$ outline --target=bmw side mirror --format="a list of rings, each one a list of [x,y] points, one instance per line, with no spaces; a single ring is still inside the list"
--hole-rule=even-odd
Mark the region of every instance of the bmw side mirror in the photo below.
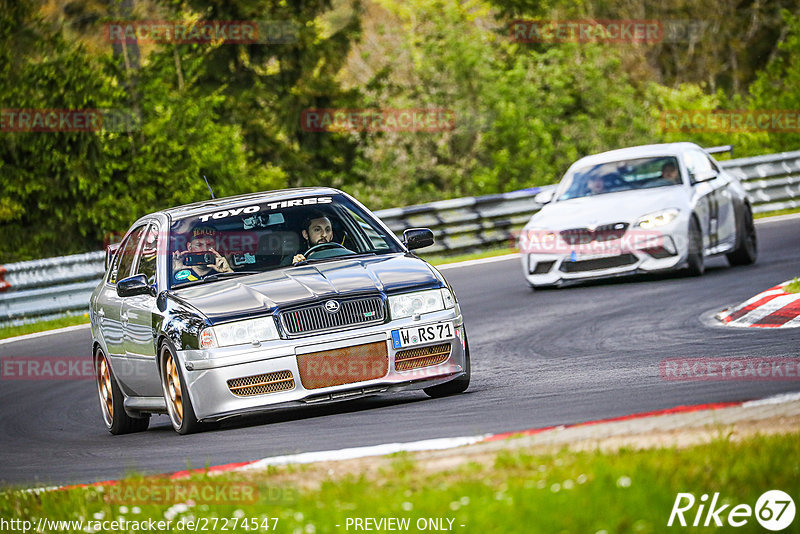
[[[144,274],[139,274],[120,280],[117,284],[116,289],[118,297],[127,297],[145,294],[155,296],[155,286],[150,286],[147,281],[147,279]]]
[[[534,196],[534,201],[539,204],[543,205],[552,202],[554,197],[556,188],[553,187],[546,190],[540,192]]]
[[[718,175],[717,171],[711,170],[708,170],[699,172],[692,174],[692,182],[696,183],[709,181],[715,179]]]
[[[434,244],[434,234],[430,229],[424,228],[411,228],[405,230],[403,234],[403,242],[408,249],[411,250],[427,247]]]

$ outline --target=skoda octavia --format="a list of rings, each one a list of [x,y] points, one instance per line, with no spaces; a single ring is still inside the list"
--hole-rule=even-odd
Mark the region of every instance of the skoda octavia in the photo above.
[[[146,430],[151,414],[166,413],[178,434],[191,433],[203,423],[270,409],[354,398],[386,392],[422,389],[432,398],[463,392],[470,383],[469,346],[460,308],[453,291],[440,272],[410,251],[433,244],[433,232],[422,227],[405,230],[402,241],[352,196],[331,188],[308,188],[245,195],[182,206],[146,215],[132,225],[118,247],[109,248],[106,275],[90,298],[94,366],[101,411],[106,426],[113,435]]]

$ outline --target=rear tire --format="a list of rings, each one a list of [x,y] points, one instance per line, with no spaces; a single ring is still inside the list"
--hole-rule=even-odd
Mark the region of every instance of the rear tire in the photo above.
[[[128,415],[123,406],[124,398],[105,355],[99,347],[93,357],[96,383],[100,402],[101,412],[107,430],[114,435],[119,435],[144,431],[148,429],[150,417],[149,415],[137,418]]]
[[[741,229],[741,240],[738,247],[733,251],[726,255],[728,262],[731,266],[737,266],[750,265],[756,262],[758,254],[756,232],[754,224],[752,212],[749,206],[744,206],[744,214]]]
[[[199,429],[200,425],[196,417],[178,361],[167,343],[163,343],[160,350],[159,365],[163,392],[165,399],[169,418],[175,431],[179,434],[183,435],[195,432]]]
[[[456,394],[463,393],[468,387],[470,382],[471,370],[470,357],[468,341],[465,328],[463,331],[465,346],[465,363],[464,368],[465,374],[451,381],[438,385],[422,389],[430,398],[438,398]]]
[[[688,247],[687,270],[690,276],[700,276],[704,273],[705,267],[704,262],[702,233],[696,218],[692,217],[690,221],[688,237],[689,241]]]

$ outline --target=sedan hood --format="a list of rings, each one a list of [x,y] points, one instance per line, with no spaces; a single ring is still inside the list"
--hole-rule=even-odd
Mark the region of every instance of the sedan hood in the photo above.
[[[171,297],[194,307],[206,316],[212,324],[255,316],[270,312],[276,307],[282,307],[316,300],[367,293],[388,292],[442,287],[443,283],[432,268],[423,260],[409,255],[397,254],[388,254],[350,259],[345,258],[294,267],[288,267],[254,275],[249,275],[197,285],[173,291]]]
[[[669,208],[685,209],[688,205],[688,195],[683,186],[670,186],[649,189],[626,191],[579,198],[547,204],[533,216],[526,227],[542,227],[547,229],[558,230],[596,225],[612,224],[618,222],[626,222],[631,224],[644,215]]]

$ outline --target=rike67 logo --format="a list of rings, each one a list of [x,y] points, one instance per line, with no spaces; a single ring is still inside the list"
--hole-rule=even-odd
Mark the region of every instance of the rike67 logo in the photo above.
[[[796,510],[794,501],[788,494],[780,490],[769,490],[762,494],[756,502],[754,508],[747,504],[738,504],[732,507],[731,503],[726,500],[720,501],[718,492],[714,493],[709,503],[709,494],[703,494],[698,501],[692,493],[678,493],[668,520],[667,526],[679,525],[685,527],[691,522],[691,526],[697,527],[722,526],[740,527],[746,525],[754,516],[758,523],[764,528],[771,531],[781,531],[790,526],[795,518]]]

